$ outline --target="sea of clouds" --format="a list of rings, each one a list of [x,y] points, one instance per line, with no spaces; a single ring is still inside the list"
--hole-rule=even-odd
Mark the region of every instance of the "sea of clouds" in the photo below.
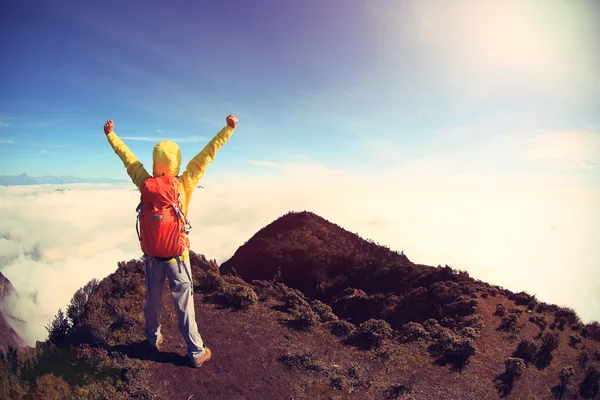
[[[413,262],[431,265],[448,264],[454,268],[468,271],[472,277],[517,291],[525,290],[542,300],[575,308],[585,321],[600,319],[600,267],[595,246],[600,236],[600,196],[597,190],[572,188],[560,190],[409,186],[376,180],[358,183],[338,177],[330,180],[289,179],[285,180],[221,180],[197,190],[192,199],[189,216],[193,227],[191,235],[192,249],[220,263],[226,260],[258,230],[289,211],[312,211],[350,231],[405,253]],[[0,187],[0,270],[13,284],[19,294],[8,299],[2,306],[5,312],[27,322],[14,326],[30,345],[47,337],[46,327],[60,308],[65,309],[75,291],[93,278],[102,279],[115,270],[119,261],[134,259],[141,256],[135,230],[135,208],[139,200],[139,193],[131,184],[73,184]]]

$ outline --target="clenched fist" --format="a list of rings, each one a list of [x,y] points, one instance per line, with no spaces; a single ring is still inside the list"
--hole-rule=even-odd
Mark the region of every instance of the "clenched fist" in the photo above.
[[[105,125],[104,126],[104,132],[107,136],[110,132],[112,132],[114,128],[114,122],[111,120],[107,120]]]
[[[236,116],[232,114],[233,115],[229,115],[226,119],[227,125],[232,128],[235,128],[237,123],[238,123],[238,120]]]

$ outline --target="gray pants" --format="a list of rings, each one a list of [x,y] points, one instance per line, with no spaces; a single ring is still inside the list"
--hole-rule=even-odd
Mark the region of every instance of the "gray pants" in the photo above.
[[[160,261],[150,256],[144,256],[146,291],[146,300],[144,310],[144,315],[146,324],[145,333],[147,339],[150,344],[155,345],[161,333],[160,317],[162,310],[162,291],[166,276],[169,282],[169,287],[173,297],[178,319],[179,330],[186,342],[188,356],[192,359],[196,359],[204,355],[205,351],[202,339],[198,331],[195,316],[194,303],[192,294],[193,290],[191,279],[191,270],[184,260],[177,258],[167,261]]]

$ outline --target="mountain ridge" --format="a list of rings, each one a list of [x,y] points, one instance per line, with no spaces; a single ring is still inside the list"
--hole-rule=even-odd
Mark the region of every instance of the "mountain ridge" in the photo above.
[[[128,181],[122,179],[104,178],[87,178],[64,175],[59,176],[47,175],[37,177],[29,176],[26,172],[18,175],[4,175],[0,176],[0,186],[15,186],[28,185],[51,184],[61,184],[84,183],[123,183]]]
[[[367,241],[314,214],[305,212],[288,214],[254,234],[222,267],[191,251],[190,258],[195,294],[195,307],[200,333],[213,351],[213,359],[199,370],[186,367],[185,346],[177,330],[177,321],[168,289],[163,291],[165,351],[152,355],[144,342],[143,329],[144,274],[142,260],[121,261],[113,274],[78,291],[65,314],[61,311],[51,326],[49,340],[19,357],[17,373],[8,374],[8,364],[0,362],[4,393],[54,393],[56,398],[100,398],[131,399],[170,398],[245,399],[359,399],[414,398],[422,399],[561,398],[595,398],[600,374],[600,327],[597,323],[583,324],[572,309],[544,303],[524,292],[517,293],[473,279],[464,271],[414,264],[404,255]],[[264,268],[256,277],[250,268]],[[340,273],[342,260],[347,266],[346,273]]]

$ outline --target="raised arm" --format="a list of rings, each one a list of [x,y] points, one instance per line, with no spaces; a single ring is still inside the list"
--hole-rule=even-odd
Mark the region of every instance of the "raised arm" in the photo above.
[[[112,148],[122,161],[126,169],[129,176],[140,191],[145,180],[151,176],[146,170],[143,165],[120,138],[114,133],[114,123],[112,120],[108,120],[104,126],[104,131],[108,141]]]
[[[237,124],[238,120],[234,115],[231,115],[226,118],[227,124],[203,149],[203,150],[194,157],[187,165],[186,169],[182,175],[182,182],[186,191],[191,194],[196,186],[198,184],[205,172],[206,166],[215,159],[216,154],[221,147],[227,142],[232,135]]]

